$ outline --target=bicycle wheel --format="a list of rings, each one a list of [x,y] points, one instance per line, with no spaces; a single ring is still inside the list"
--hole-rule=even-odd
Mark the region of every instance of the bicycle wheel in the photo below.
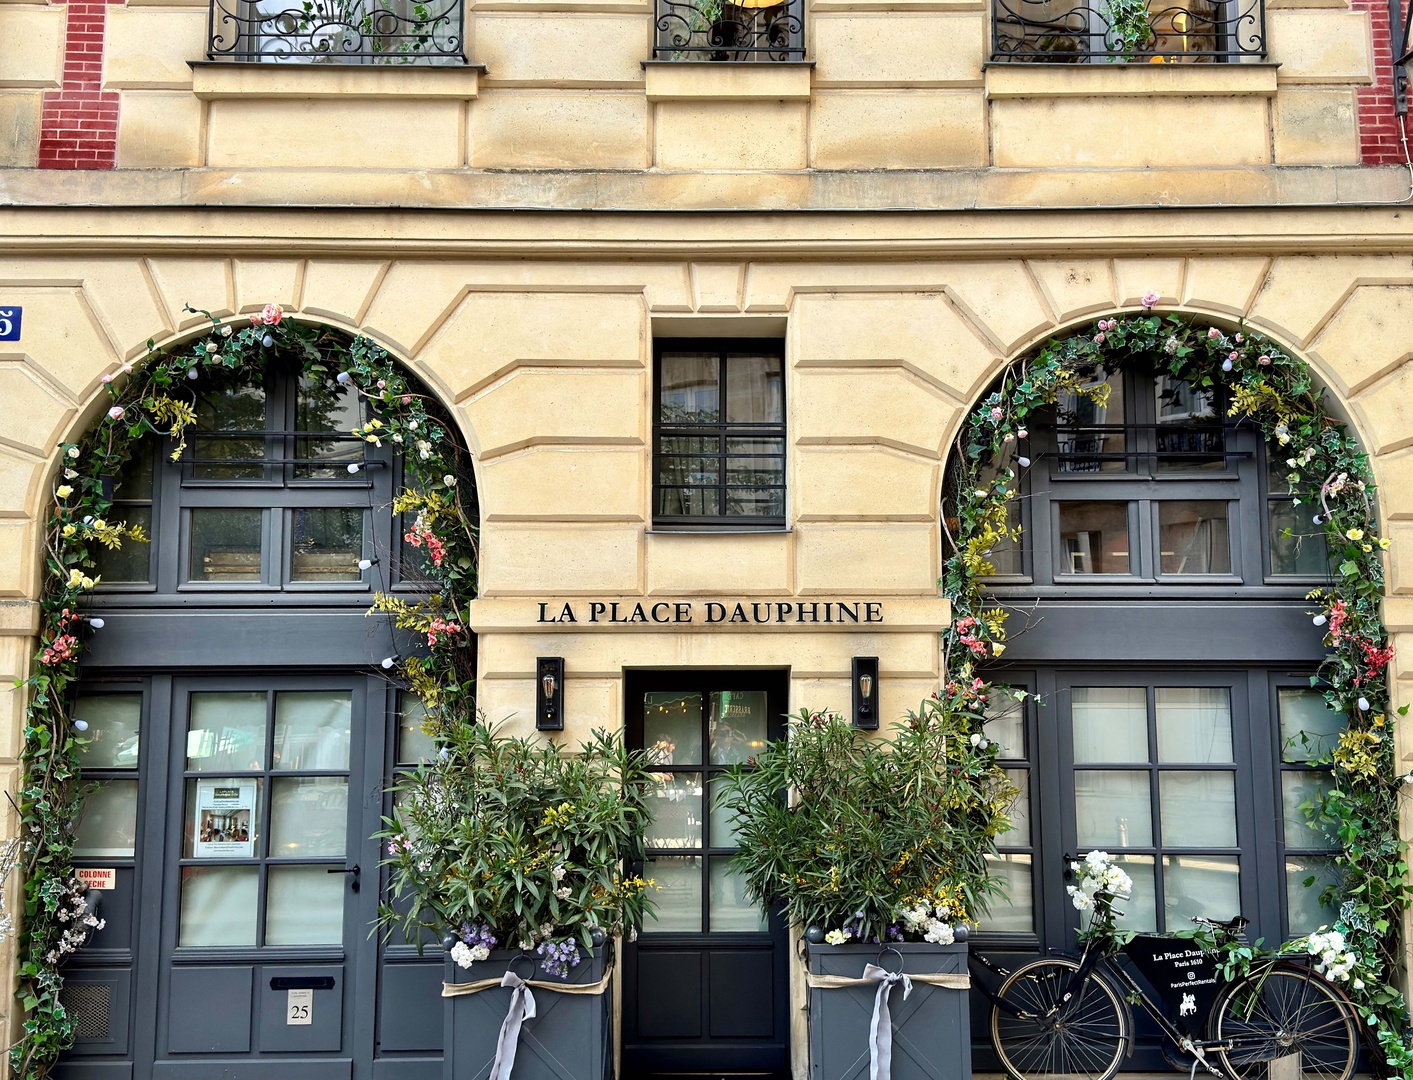
[[[1299,1053],[1303,1075],[1311,1080],[1348,1080],[1355,1070],[1358,1056],[1358,1018],[1342,995],[1317,974],[1295,966],[1278,965],[1235,982],[1215,1004],[1209,1029],[1214,1039],[1232,1042],[1231,1048],[1217,1053],[1228,1073],[1238,1080],[1257,1080],[1268,1075],[1271,1060]]]
[[[1109,1080],[1117,1071],[1125,1055],[1128,1039],[1126,1011],[1118,994],[1106,978],[1092,971],[1068,1001],[1063,1000],[1079,963],[1071,959],[1055,958],[1034,961],[1019,968],[1006,979],[996,996],[1017,1011],[1014,1015],[999,1004],[992,1004],[991,1025],[993,1044],[1005,1070],[1019,1080],[1065,1077],[1088,1080]]]

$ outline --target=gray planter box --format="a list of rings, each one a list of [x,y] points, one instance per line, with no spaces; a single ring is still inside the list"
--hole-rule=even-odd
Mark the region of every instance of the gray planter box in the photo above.
[[[892,1027],[892,1080],[968,1080],[972,1072],[968,991],[914,983],[910,997],[904,1003],[901,983],[895,986],[889,998]],[[811,1080],[868,1080],[870,1061],[868,1038],[877,986],[809,989],[808,1006]],[[830,945],[807,945],[809,971],[814,974],[860,978],[867,963],[875,963],[891,971],[898,970],[898,956],[885,951],[881,960],[878,945]],[[967,947],[964,942],[946,946],[922,943],[892,945],[903,958],[902,970],[908,974],[967,973]]]
[[[612,1080],[611,993],[595,995],[564,995],[548,989],[532,988],[538,1015],[522,1025],[512,1080]],[[512,990],[496,986],[473,994],[444,998],[445,1050],[442,1080],[485,1080],[489,1076],[501,1027],[509,1008]],[[445,981],[465,984],[503,975],[513,960],[515,973],[523,979],[586,984],[600,981],[613,945],[609,943],[596,949],[593,956],[581,962],[565,981],[556,979],[537,967],[531,975],[529,959],[514,950],[494,950],[489,958],[464,970],[447,960]]]

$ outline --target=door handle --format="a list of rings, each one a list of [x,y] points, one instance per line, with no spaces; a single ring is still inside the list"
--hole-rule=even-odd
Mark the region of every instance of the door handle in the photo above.
[[[326,872],[330,874],[348,874],[352,875],[350,886],[352,892],[357,893],[360,891],[360,882],[361,870],[360,866],[355,864],[354,866],[347,868],[329,868]]]

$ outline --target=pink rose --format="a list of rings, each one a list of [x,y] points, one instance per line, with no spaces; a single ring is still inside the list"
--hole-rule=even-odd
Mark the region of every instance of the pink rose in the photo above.
[[[250,322],[252,326],[261,326],[261,313],[254,313],[249,316]]]
[[[1244,339],[1242,333],[1236,333],[1234,337],[1235,342],[1239,344],[1243,342]]]
[[[1096,344],[1103,344],[1105,337],[1105,333],[1101,332],[1096,334],[1093,339]]]
[[[993,407],[990,411],[991,418],[995,421],[999,421],[1003,418],[1004,414],[1002,409],[998,407]]]
[[[1160,300],[1160,294],[1155,291],[1150,290],[1144,294],[1142,301],[1144,308],[1152,308]]]
[[[1264,354],[1258,357],[1258,365],[1267,366],[1271,363],[1271,358],[1267,355]]]
[[[115,406],[108,410],[108,417],[113,420],[118,420],[122,418],[125,411],[123,407],[119,406]]]
[[[283,317],[283,311],[281,306],[277,304],[267,304],[263,308],[260,314],[260,322],[266,325],[273,326],[279,324]]]
[[[1208,338],[1213,340],[1221,337],[1222,335],[1220,330],[1214,327],[1209,329]]]
[[[113,376],[110,374],[104,374],[100,381],[104,384],[110,384],[113,380]]]
[[[1238,360],[1239,356],[1238,352],[1232,351],[1229,355],[1228,359],[1234,362]]]

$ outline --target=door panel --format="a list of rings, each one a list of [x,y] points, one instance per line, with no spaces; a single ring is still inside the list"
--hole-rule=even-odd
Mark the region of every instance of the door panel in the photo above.
[[[787,678],[786,673],[689,671],[628,674],[626,731],[631,745],[649,749],[659,770],[648,799],[653,815],[644,874],[657,882],[656,915],[624,955],[623,1064],[626,1080],[659,1072],[784,1072],[789,1066],[786,928],[782,917],[763,918],[728,867],[736,842],[729,814],[715,805],[712,784],[730,765],[746,761],[784,731]]]

